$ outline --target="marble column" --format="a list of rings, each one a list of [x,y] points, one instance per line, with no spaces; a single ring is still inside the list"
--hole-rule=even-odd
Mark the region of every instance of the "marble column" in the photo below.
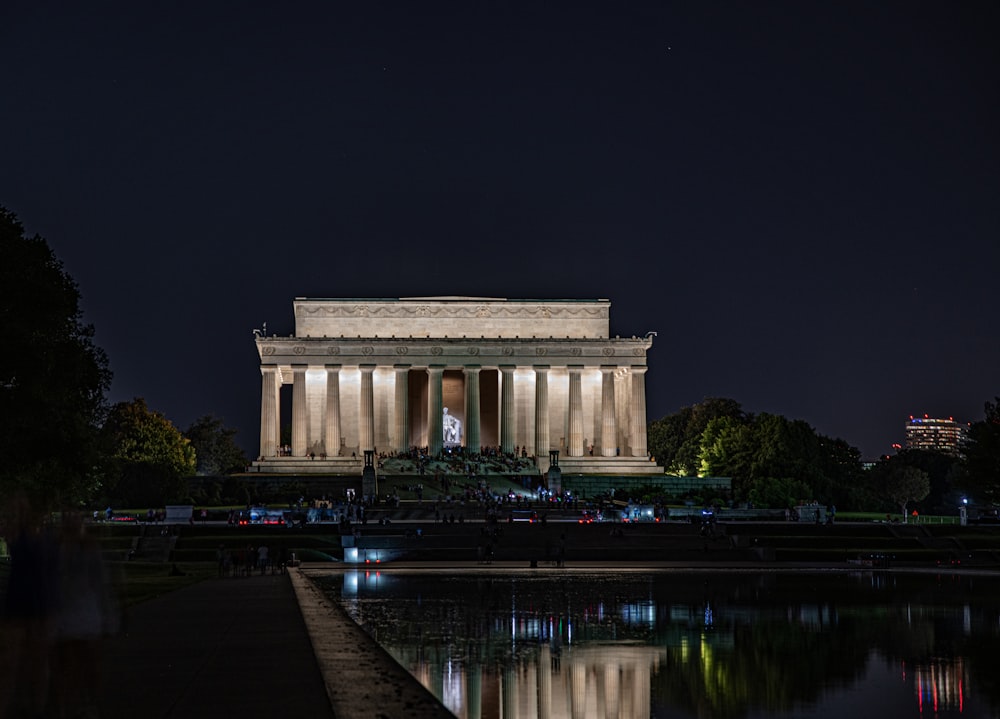
[[[409,430],[409,407],[408,402],[409,396],[408,381],[410,365],[394,365],[395,378],[394,391],[394,449],[398,452],[406,452],[410,449]]]
[[[644,378],[647,370],[647,366],[634,366],[630,368],[631,382],[631,390],[630,443],[632,456],[646,457],[648,453],[647,444],[646,395]]]
[[[480,431],[480,374],[481,368],[477,366],[464,367],[465,391],[465,430],[464,443],[467,450],[471,452],[479,452],[481,448]]]
[[[617,455],[617,436],[615,394],[614,387],[616,366],[601,366],[602,377],[601,450],[602,457],[612,457]]]
[[[306,400],[306,365],[292,365],[293,379],[292,404],[292,430],[291,435],[292,457],[303,457],[307,455],[308,425],[308,420]]]
[[[432,366],[427,368],[428,376],[428,415],[427,419],[428,435],[428,450],[431,456],[437,456],[443,449],[443,405],[442,392],[443,374],[444,368],[440,366]]]
[[[582,457],[584,453],[583,440],[583,410],[581,376],[582,367],[572,365],[569,369],[569,432],[568,453],[569,457]]]
[[[279,391],[280,387],[277,368],[273,366],[267,367],[261,367],[262,379],[260,447],[260,456],[264,458],[273,457],[278,454],[278,445],[280,441],[279,421],[280,397]]]
[[[325,451],[329,457],[336,457],[340,455],[342,441],[340,407],[340,365],[326,365],[326,382],[325,432],[324,443]]]
[[[515,445],[515,413],[514,390],[514,366],[501,366],[501,451],[505,453],[513,453]]]
[[[550,432],[548,398],[548,366],[535,366],[535,453],[536,457],[547,459],[550,448]]]
[[[376,365],[360,365],[359,426],[359,453],[374,449],[374,402],[373,373]]]

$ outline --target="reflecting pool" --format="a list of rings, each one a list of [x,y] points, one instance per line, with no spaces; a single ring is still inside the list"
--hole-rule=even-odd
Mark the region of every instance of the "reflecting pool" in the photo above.
[[[461,719],[576,719],[590,716],[599,719],[780,717],[975,718],[1000,716],[1000,578],[992,576],[880,573],[555,572],[527,573],[495,571],[461,573],[359,570],[317,580],[329,597],[342,605],[386,650]]]

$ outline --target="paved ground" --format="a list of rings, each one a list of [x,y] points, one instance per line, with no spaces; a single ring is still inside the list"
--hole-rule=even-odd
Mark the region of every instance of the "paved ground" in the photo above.
[[[211,579],[129,608],[124,634],[104,642],[102,718],[187,719],[266,716],[351,719],[355,717],[433,719],[453,716],[339,608],[332,605],[297,568],[287,574]]]
[[[288,575],[259,576],[208,580],[129,608],[124,634],[105,642],[103,658],[103,717],[115,719],[128,717],[193,719],[231,716],[334,717],[303,618]]]

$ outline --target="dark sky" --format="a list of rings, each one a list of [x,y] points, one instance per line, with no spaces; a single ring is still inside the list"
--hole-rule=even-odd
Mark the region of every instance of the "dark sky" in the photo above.
[[[17,0],[0,10],[0,202],[48,241],[81,288],[85,313],[115,372],[112,401],[141,396],[182,429],[209,412],[239,429],[239,441],[256,454],[260,403],[259,363],[250,331],[266,321],[271,332],[292,332],[292,298],[478,295],[516,298],[610,298],[612,334],[659,333],[649,357],[648,407],[651,420],[712,395],[735,398],[749,411],[782,413],[857,446],[867,459],[889,451],[911,413],[980,420],[984,403],[1000,393],[1000,325],[996,301],[1000,256],[1000,5],[993,2],[712,2],[656,3],[198,2],[39,3]]]

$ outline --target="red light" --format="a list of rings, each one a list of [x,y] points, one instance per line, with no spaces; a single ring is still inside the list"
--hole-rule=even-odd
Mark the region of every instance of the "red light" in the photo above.
[[[367,559],[366,557],[365,562],[366,564],[370,564],[370,559]]]

